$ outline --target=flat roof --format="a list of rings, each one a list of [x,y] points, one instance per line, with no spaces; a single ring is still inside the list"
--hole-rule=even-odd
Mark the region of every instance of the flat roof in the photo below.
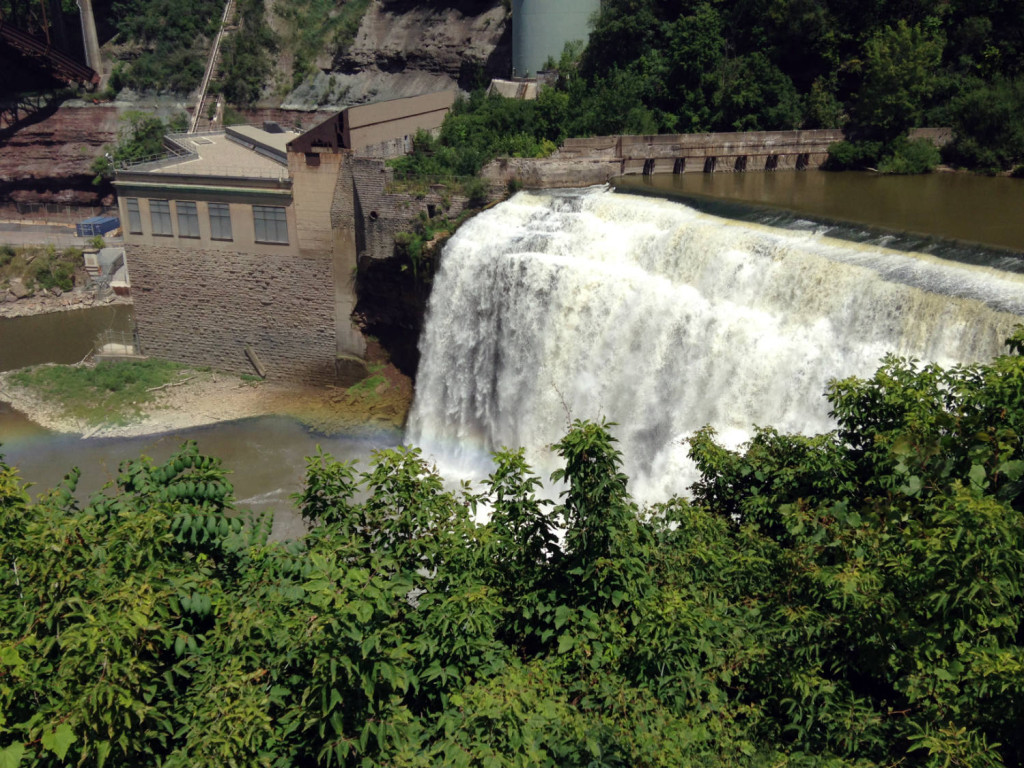
[[[242,178],[288,178],[288,166],[255,149],[243,145],[232,139],[225,132],[191,134],[175,137],[175,142],[195,154],[179,159],[169,158],[160,162],[159,167],[148,169],[148,173],[167,175],[183,175]],[[280,143],[282,156],[286,143],[297,136],[293,133],[269,134],[253,126],[233,126],[231,130],[236,131],[240,128],[251,128],[262,134],[262,138],[273,137],[274,144]],[[258,142],[270,145],[269,141]],[[242,136],[247,135],[239,131]]]
[[[278,155],[278,159],[283,163],[287,164],[287,144],[301,134],[295,132],[282,130],[275,132],[267,131],[258,126],[252,125],[225,126],[225,132],[229,137],[233,137],[240,141],[252,144],[256,151],[261,151],[270,155]]]

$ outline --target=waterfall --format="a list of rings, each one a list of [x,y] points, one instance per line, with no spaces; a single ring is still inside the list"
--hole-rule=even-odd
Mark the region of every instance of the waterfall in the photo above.
[[[686,454],[688,435],[709,423],[727,445],[740,445],[757,425],[810,435],[832,429],[823,393],[829,379],[871,375],[888,353],[946,364],[988,360],[1005,350],[1003,342],[1024,314],[1024,276],[824,237],[812,231],[791,232],[709,216],[677,203],[593,189],[521,194],[464,224],[446,247],[428,309],[416,395],[405,439],[419,446],[451,477],[484,477],[489,471],[489,452],[505,446],[522,446],[543,478],[556,463],[548,448],[575,418],[613,420],[632,489],[640,500],[655,501],[683,491],[696,477]]]

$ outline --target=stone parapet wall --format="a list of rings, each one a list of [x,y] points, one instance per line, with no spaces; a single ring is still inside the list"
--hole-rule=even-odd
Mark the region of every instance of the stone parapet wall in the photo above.
[[[263,255],[213,250],[186,250],[168,247],[127,245],[127,259],[131,273],[138,331],[144,353],[192,365],[207,366],[237,374],[256,373],[246,354],[246,346],[254,351],[271,379],[327,384],[336,380],[336,360],[333,275],[330,258],[293,257],[277,259]]]
[[[841,129],[821,129],[815,130],[772,131],[690,134],[679,134],[595,137],[567,139],[557,154],[563,159],[637,159],[785,154],[812,153],[827,153],[828,145],[844,139]]]
[[[487,164],[481,171],[481,176],[493,186],[503,186],[514,180],[525,187],[539,189],[546,188],[579,187],[605,183],[618,176],[624,175],[624,162],[618,159],[583,159],[563,158],[557,155],[549,158],[503,158]]]

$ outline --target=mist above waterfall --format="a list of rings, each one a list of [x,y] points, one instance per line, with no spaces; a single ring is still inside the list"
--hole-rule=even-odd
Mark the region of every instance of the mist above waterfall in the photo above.
[[[742,444],[756,424],[808,435],[832,429],[823,393],[829,379],[870,375],[887,353],[947,364],[987,360],[1004,351],[1003,342],[1024,313],[1024,277],[826,238],[811,231],[797,233],[712,217],[677,203],[593,190],[523,193],[466,223],[447,245],[431,297],[407,439],[434,458],[443,472],[459,476],[486,476],[490,452],[504,446],[524,446],[538,473],[546,477],[555,462],[548,449],[575,418],[613,420],[635,495],[650,502],[681,492],[696,478],[686,454],[686,438],[705,423],[713,426],[726,444]]]

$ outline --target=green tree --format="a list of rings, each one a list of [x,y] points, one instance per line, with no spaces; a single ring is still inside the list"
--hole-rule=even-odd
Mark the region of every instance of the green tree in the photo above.
[[[949,151],[950,158],[959,164],[991,171],[1006,170],[1024,162],[1024,126],[1019,116],[1024,112],[1024,77],[1013,80],[999,79],[989,85],[980,84],[966,91],[954,101],[951,110],[955,141]]]
[[[863,82],[854,102],[853,116],[861,133],[871,137],[889,141],[904,133],[908,128],[919,125],[937,85],[937,70],[941,61],[944,42],[941,33],[900,20],[893,26],[888,26],[871,36],[864,45]]]
[[[1024,755],[1019,723],[1024,707],[1024,327],[1009,339],[1010,353],[988,364],[948,368],[889,357],[871,378],[833,381],[827,395],[837,426],[832,433],[805,438],[762,428],[738,451],[720,447],[706,428],[690,441],[700,476],[690,496],[640,511],[629,493],[610,425],[576,421],[558,444],[560,503],[545,499],[521,451],[499,451],[491,477],[479,488],[450,491],[413,447],[379,451],[364,472],[321,453],[308,460],[305,488],[295,499],[311,530],[296,543],[267,543],[268,520],[235,511],[223,467],[188,443],[166,462],[125,461],[112,484],[85,502],[76,497],[77,471],[32,501],[14,470],[0,459],[0,762],[14,766],[106,765],[525,766],[606,765],[867,766],[1019,765]],[[491,510],[490,523],[473,522],[483,508]]]
[[[172,128],[160,118],[137,110],[129,110],[121,116],[116,145],[104,145],[104,154],[96,158],[91,166],[91,170],[96,176],[93,183],[97,184],[104,179],[112,179],[115,169],[123,164],[128,164],[158,157],[166,153],[163,141],[165,135]]]

